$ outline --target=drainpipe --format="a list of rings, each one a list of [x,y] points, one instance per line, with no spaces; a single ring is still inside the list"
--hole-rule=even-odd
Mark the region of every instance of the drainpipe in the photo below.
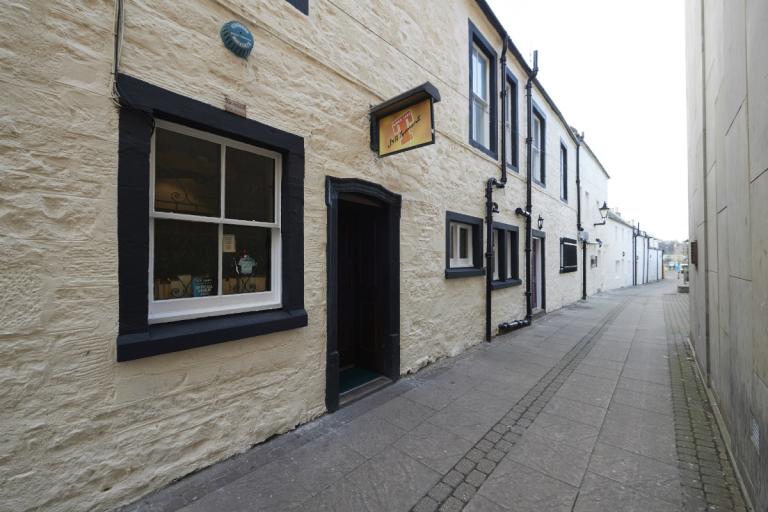
[[[576,136],[577,142],[576,165],[576,177],[577,199],[577,231],[580,235],[583,230],[581,219],[581,191],[580,168],[580,149],[584,134],[580,135],[577,132]],[[587,281],[586,258],[586,241],[582,241],[582,300],[587,300]]]
[[[503,34],[503,48],[500,60],[501,78],[502,85],[501,90],[501,113],[499,117],[501,130],[501,161],[500,165],[501,173],[500,182],[494,178],[487,179],[485,192],[486,204],[486,277],[485,304],[485,342],[491,342],[492,303],[492,286],[494,257],[493,240],[493,213],[499,210],[493,201],[493,188],[504,188],[507,181],[506,156],[506,135],[505,124],[506,102],[506,54],[508,46],[508,36]]]
[[[649,238],[645,232],[645,246],[646,244],[645,253],[645,283],[647,284],[649,281],[649,266],[650,260],[649,262],[650,257],[649,250],[650,252]]]
[[[532,86],[538,72],[538,52],[534,50],[533,57],[533,68],[526,81],[527,121],[526,153],[527,157],[526,168],[527,168],[526,185],[526,238],[525,242],[526,276],[526,315],[525,320],[529,325],[532,321],[531,263],[532,241],[532,132]]]
[[[493,274],[492,270],[494,257],[493,246],[493,213],[498,210],[496,205],[493,201],[493,191],[494,187],[501,188],[505,185],[494,178],[489,178],[486,183],[485,197],[486,201],[486,280],[485,301],[486,305],[485,312],[485,342],[491,342],[491,327],[492,283]]]
[[[632,237],[633,245],[632,250],[633,257],[632,262],[633,278],[632,282],[633,286],[637,286],[637,274],[636,265],[637,267],[636,240],[637,236],[636,233],[639,228],[639,222],[637,228],[633,225]]]
[[[501,138],[501,185],[507,184],[507,172],[506,135],[506,128],[505,123],[506,119],[507,99],[506,62],[506,54],[508,47],[508,37],[504,33],[503,47],[500,60],[501,84],[502,82],[501,93],[501,112],[500,116]]]
[[[538,52],[534,50],[533,59],[533,67],[528,76],[526,84],[526,126],[527,130],[526,143],[526,205],[525,209],[517,207],[516,214],[524,217],[526,221],[525,230],[525,262],[526,274],[525,281],[526,315],[524,319],[500,324],[499,329],[505,331],[512,330],[531,325],[532,319],[531,269],[532,233],[532,160],[532,85],[538,72]]]

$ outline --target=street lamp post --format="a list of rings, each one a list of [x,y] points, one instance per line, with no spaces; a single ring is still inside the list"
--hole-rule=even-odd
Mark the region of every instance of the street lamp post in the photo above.
[[[599,208],[600,215],[603,220],[599,223],[594,223],[594,226],[605,225],[609,209],[606,202],[604,201],[603,205]]]

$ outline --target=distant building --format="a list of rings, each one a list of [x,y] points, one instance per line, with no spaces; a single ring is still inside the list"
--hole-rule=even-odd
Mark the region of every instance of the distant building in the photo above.
[[[582,233],[586,274],[586,296],[603,291],[657,281],[663,277],[661,251],[658,246],[658,240],[623,219],[616,208],[609,208],[604,219],[600,208],[611,205],[608,196],[608,182],[610,176],[590,147],[582,139],[580,149],[581,186],[582,192],[581,203]]]
[[[727,2],[723,1],[688,0],[686,11],[689,190],[690,280],[690,317],[691,339],[699,365],[722,416],[728,435],[726,441],[735,458],[756,511],[768,511],[768,2],[757,0]]]

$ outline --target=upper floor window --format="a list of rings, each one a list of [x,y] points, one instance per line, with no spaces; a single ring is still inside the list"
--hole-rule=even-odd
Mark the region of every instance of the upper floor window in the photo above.
[[[532,174],[533,180],[543,185],[546,183],[545,162],[545,121],[543,116],[539,110],[535,106],[533,110],[532,121]]]
[[[561,143],[560,148],[560,179],[561,199],[567,202],[568,198],[568,154],[567,149],[565,145]]]
[[[496,54],[493,48],[470,21],[469,26],[469,129],[470,144],[496,159],[497,144],[496,139],[497,135],[496,120],[496,74],[495,70]]]
[[[505,93],[506,97],[505,102],[505,111],[504,115],[506,136],[505,134],[505,141],[506,163],[508,167],[512,167],[516,169],[518,166],[519,144],[518,135],[518,116],[517,93],[517,82],[511,74],[507,74]]]
[[[280,264],[280,194],[281,154],[168,122],[157,120],[151,148],[149,279],[150,289],[148,319],[152,323],[280,307]]]
[[[487,58],[477,46],[473,44],[472,53],[472,116],[471,120],[472,126],[472,137],[474,141],[485,147],[490,149],[490,120],[489,63]]]

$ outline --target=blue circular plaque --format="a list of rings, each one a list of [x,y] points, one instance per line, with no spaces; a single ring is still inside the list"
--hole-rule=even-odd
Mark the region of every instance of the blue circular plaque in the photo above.
[[[239,57],[243,58],[247,58],[253,49],[254,41],[252,34],[242,23],[233,20],[226,23],[221,27],[220,34],[223,42],[226,48]]]

